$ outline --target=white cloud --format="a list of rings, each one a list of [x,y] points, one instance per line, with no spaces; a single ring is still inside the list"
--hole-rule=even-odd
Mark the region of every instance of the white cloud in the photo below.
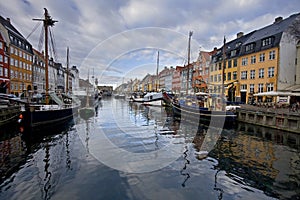
[[[300,2],[296,0],[281,1],[277,0],[268,0],[264,1],[254,0],[208,1],[190,0],[186,1],[178,0],[154,0],[150,1],[144,0],[125,0],[106,1],[90,0],[86,1],[76,0],[69,0],[65,1],[55,0],[48,1],[10,0],[9,3],[1,0],[0,5],[1,17],[10,17],[13,24],[25,37],[29,35],[38,22],[31,19],[43,17],[43,7],[48,8],[51,16],[58,21],[52,29],[54,34],[59,62],[66,63],[66,47],[70,47],[70,64],[78,66],[82,77],[86,77],[88,68],[93,68],[96,75],[116,73],[112,77],[120,76],[119,71],[125,73],[138,66],[146,67],[150,63],[155,63],[155,53],[159,48],[161,52],[161,65],[182,65],[187,55],[187,39],[189,31],[193,31],[192,42],[192,60],[197,58],[199,50],[211,50],[215,47],[221,47],[224,35],[228,41],[235,38],[237,33],[242,31],[246,34],[252,31],[273,23],[274,18],[278,16],[287,17],[292,14],[299,12]],[[30,36],[29,40],[35,48],[37,48],[42,25]],[[116,81],[113,77],[106,78],[102,79]]]

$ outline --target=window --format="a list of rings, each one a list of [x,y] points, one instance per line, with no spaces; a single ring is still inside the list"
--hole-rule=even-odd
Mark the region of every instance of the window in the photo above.
[[[0,76],[3,76],[3,67],[0,67]]]
[[[258,91],[259,93],[263,92],[263,84],[261,83],[259,84],[258,85]]]
[[[274,75],[275,67],[269,67],[268,70],[268,77],[274,77]]]
[[[218,74],[218,82],[221,82],[221,74]]]
[[[241,74],[241,79],[243,80],[247,79],[247,71],[242,71]]]
[[[13,54],[14,52],[14,48],[12,47],[10,47],[10,53]]]
[[[237,67],[237,59],[234,59],[233,62],[233,67]]]
[[[255,64],[256,62],[256,56],[254,55],[255,56],[251,56],[251,64]]]
[[[0,54],[0,62],[3,62],[3,55]]]
[[[8,69],[6,68],[4,68],[4,76],[7,77],[8,77]]]
[[[4,56],[4,63],[8,64],[8,57],[6,56]]]
[[[10,58],[10,65],[13,66],[14,66],[14,59],[12,58]]]
[[[271,51],[269,53],[269,60],[274,60],[275,58],[275,50]]]
[[[247,84],[241,84],[241,90],[247,90]]]
[[[247,58],[242,58],[242,66],[244,66],[248,65],[248,58],[246,57]]]
[[[217,82],[217,75],[214,75],[214,82]]]
[[[220,61],[219,64],[219,68],[217,69],[221,70],[222,69],[222,65]]]
[[[274,87],[274,84],[273,83],[269,83],[265,86],[267,86],[267,91],[273,91]]]
[[[264,68],[260,68],[262,69],[259,69],[259,78],[264,78]]]
[[[233,80],[236,80],[237,78],[237,71],[234,71],[233,74]]]
[[[248,45],[246,45],[245,50],[246,52],[254,49],[254,44],[252,43]]]
[[[227,76],[227,80],[230,81],[231,79],[231,72],[228,72]]]
[[[255,70],[250,70],[250,79],[255,79]]]
[[[232,66],[232,60],[228,60],[228,68],[231,68]]]
[[[231,57],[235,56],[236,54],[236,50],[232,50],[231,53]]]
[[[272,39],[270,36],[269,38],[263,39],[262,42],[262,47],[267,46],[272,44]]]
[[[265,60],[265,53],[261,53],[260,56],[260,62],[264,62]]]
[[[252,93],[253,95],[254,91],[254,84],[250,84],[250,88],[248,89],[250,89],[250,93]]]
[[[226,74],[224,72],[223,76],[223,80],[226,81]]]
[[[0,49],[3,49],[3,44],[4,43],[0,42]]]
[[[213,76],[211,74],[210,78],[210,82],[213,82]]]

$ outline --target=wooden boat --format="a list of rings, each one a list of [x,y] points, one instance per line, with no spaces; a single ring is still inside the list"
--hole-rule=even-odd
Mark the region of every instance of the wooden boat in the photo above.
[[[50,95],[52,100],[56,102],[56,104],[36,104],[32,103],[28,104],[25,104],[25,110],[23,113],[23,118],[22,120],[25,127],[34,128],[39,128],[53,125],[54,124],[58,124],[63,123],[68,120],[72,118],[78,111],[80,104],[77,102],[68,103],[64,103],[64,100],[59,97],[53,92],[48,94]]]
[[[72,119],[74,114],[78,113],[78,109],[80,105],[75,99],[69,98],[65,95],[59,94],[59,96],[53,92],[49,92],[48,71],[48,27],[53,26],[56,21],[50,17],[46,8],[44,8],[45,13],[44,14],[45,19],[36,19],[40,21],[43,21],[45,30],[45,83],[46,81],[45,88],[45,104],[29,103],[25,103],[25,110],[23,113],[23,117],[22,122],[25,127],[32,128],[45,128],[53,124],[57,125],[58,124],[63,123],[67,120]],[[49,103],[51,98],[51,104]]]
[[[207,123],[212,121],[210,120],[222,121],[228,124],[230,123],[234,123],[236,120],[237,115],[232,111],[228,110],[222,111],[224,110],[218,110],[214,108],[217,106],[211,106],[210,100],[211,100],[208,94],[201,93],[203,94],[193,96],[191,95],[179,100],[175,98],[171,99],[167,94],[164,94],[164,98],[169,98],[165,101],[169,102],[169,104],[172,108],[172,109],[174,116],[187,118],[193,120],[198,120],[202,123]]]

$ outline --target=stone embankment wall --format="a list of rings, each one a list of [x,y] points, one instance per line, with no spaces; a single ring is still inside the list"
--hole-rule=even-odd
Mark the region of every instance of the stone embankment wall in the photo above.
[[[237,109],[237,120],[241,122],[244,122],[258,125],[277,129],[283,130],[300,134],[300,110],[296,111],[293,111],[287,108],[270,108],[262,107],[247,105],[242,105],[240,109]]]

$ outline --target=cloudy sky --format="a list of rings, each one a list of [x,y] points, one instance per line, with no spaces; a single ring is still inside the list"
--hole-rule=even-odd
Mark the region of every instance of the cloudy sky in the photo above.
[[[70,65],[75,65],[79,68],[81,78],[87,78],[87,74],[94,74],[101,84],[119,84],[135,77],[142,78],[147,73],[156,74],[157,54],[159,50],[159,66],[160,70],[165,66],[181,66],[187,63],[188,32],[193,31],[191,46],[191,61],[196,59],[200,50],[210,51],[215,47],[222,47],[224,35],[228,41],[234,39],[239,31],[247,33],[273,23],[274,19],[279,16],[286,18],[292,14],[300,12],[300,0],[216,0],[212,1],[198,0],[116,0],[110,1],[96,0],[10,0],[0,2],[0,13],[3,18],[11,18],[11,22],[33,46],[35,49],[42,50],[43,46],[39,45],[42,28],[41,22],[31,20],[35,18],[43,18],[43,8],[47,8],[53,19],[59,21],[51,29],[55,44],[51,55],[66,67],[66,48],[70,48]]]

